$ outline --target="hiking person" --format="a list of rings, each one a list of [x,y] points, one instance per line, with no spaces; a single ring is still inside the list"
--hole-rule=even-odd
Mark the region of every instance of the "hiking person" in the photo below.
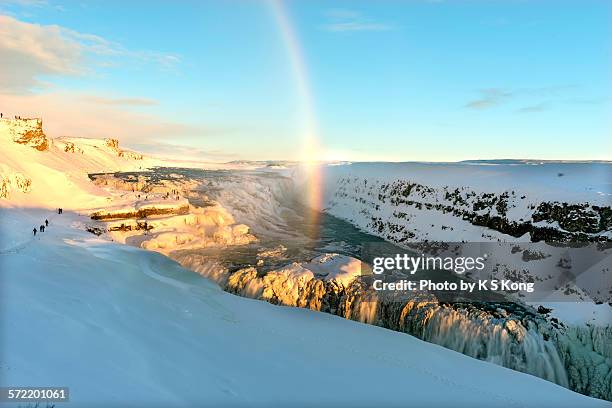
[[[37,230],[36,228],[33,228],[33,235],[36,236]]]
[[[45,227],[48,227],[49,222],[46,218],[45,221]]]
[[[39,232],[44,232],[45,227],[43,226],[45,225],[40,225],[39,230]]]

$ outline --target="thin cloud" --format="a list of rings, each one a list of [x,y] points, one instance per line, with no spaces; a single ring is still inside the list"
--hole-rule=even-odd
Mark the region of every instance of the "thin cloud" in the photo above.
[[[157,100],[146,98],[116,98],[97,96],[83,96],[81,99],[84,101],[90,102],[103,105],[131,106],[152,106],[160,104]]]
[[[326,12],[329,22],[322,26],[322,30],[333,32],[347,32],[370,31],[387,31],[395,28],[391,25],[386,23],[378,22],[364,16],[359,12],[353,10],[337,9],[333,9]]]
[[[0,105],[6,118],[17,114],[26,117],[42,117],[46,134],[51,137],[64,136],[95,138],[114,137],[119,139],[123,145],[128,146],[139,143],[162,144],[170,142],[175,144],[196,145],[205,141],[223,141],[238,131],[234,124],[214,124],[185,122],[181,116],[161,115],[152,113],[145,110],[129,109],[119,103],[132,102],[143,103],[141,98],[114,98],[77,92],[55,92],[35,94],[4,94],[0,93]]]
[[[41,25],[24,22],[7,15],[0,15],[0,60],[3,66],[0,72],[0,92],[19,93],[27,93],[34,88],[47,86],[39,78],[43,76],[77,76],[89,74],[93,69],[93,62],[98,62],[99,66],[112,65],[114,61],[129,59],[144,63],[151,63],[165,69],[173,67],[180,62],[179,56],[147,50],[129,50],[119,44],[93,34],[82,33],[56,25]]]
[[[590,98],[573,98],[566,101],[567,103],[583,105],[597,105],[605,103],[609,101],[611,99],[608,97],[594,97]]]
[[[537,104],[523,107],[517,110],[517,113],[532,113],[541,112],[546,110],[549,109],[549,105],[545,102],[543,102]]]
[[[498,88],[488,88],[479,90],[480,96],[477,98],[467,102],[464,106],[464,108],[479,110],[489,109],[509,102],[516,99],[554,98],[562,95],[578,87],[575,85],[557,85],[559,86],[538,87],[510,89]],[[517,110],[520,112],[538,112],[547,109],[547,103],[539,102],[541,103],[526,106]]]
[[[487,89],[480,90],[481,97],[477,99],[470,101],[464,105],[465,107],[471,109],[478,109],[476,110],[487,109],[499,105],[507,100],[513,96],[512,92],[502,89],[498,88],[489,88]]]

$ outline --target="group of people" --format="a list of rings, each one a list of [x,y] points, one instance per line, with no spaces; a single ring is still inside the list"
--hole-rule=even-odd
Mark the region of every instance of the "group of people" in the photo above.
[[[15,115],[14,118],[17,119],[22,119],[21,116]],[[3,114],[4,113],[0,112],[0,119],[3,118]]]
[[[45,232],[45,229],[48,227],[49,223],[48,219],[45,219],[44,224],[41,224],[38,229],[35,226],[33,229],[33,235],[36,236],[37,232]],[[63,213],[63,209],[62,208],[58,208],[58,214],[62,214]]]
[[[170,197],[171,193],[173,195],[175,200],[179,200],[180,199],[179,195],[179,191],[174,189],[172,189],[170,193],[170,191],[166,192],[166,194],[162,197],[165,199],[171,198]]]
[[[43,232],[44,232],[46,227],[48,227],[49,223],[49,222],[46,218],[43,225],[42,223],[39,227],[38,231],[42,233]],[[33,235],[35,236],[37,232],[37,228],[35,226],[33,229]]]
[[[165,199],[171,198],[170,197],[170,192],[166,192],[166,194],[162,197]],[[175,200],[179,200],[180,198],[177,194],[174,198]]]

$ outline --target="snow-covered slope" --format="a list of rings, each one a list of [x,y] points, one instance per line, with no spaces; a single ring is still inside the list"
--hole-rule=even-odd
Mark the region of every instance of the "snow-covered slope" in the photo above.
[[[603,407],[611,404],[583,396],[543,380],[479,361],[399,333],[301,309],[279,307],[226,294],[215,285],[161,255],[99,239],[70,227],[81,218],[70,211],[56,216],[45,210],[4,209],[0,215],[3,232],[11,228],[11,220],[51,218],[49,230],[14,249],[0,253],[2,299],[0,341],[2,345],[0,372],[3,385],[61,385],[70,387],[70,406],[305,406],[374,406],[539,407]]]
[[[96,202],[103,203],[105,199],[102,190],[91,183],[87,176],[87,172],[144,169],[159,164],[157,160],[117,148],[119,144],[113,139],[91,139],[69,138],[51,139],[45,136],[42,129],[42,121],[35,119],[2,119],[0,130],[0,181],[2,205],[75,208],[93,206]],[[39,124],[35,129],[38,135],[45,139],[45,148],[41,149],[27,144],[20,143],[19,138],[25,137],[32,132],[32,123]]]

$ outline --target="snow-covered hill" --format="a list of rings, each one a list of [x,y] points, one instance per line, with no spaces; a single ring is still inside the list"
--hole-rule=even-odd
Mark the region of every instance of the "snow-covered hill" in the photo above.
[[[57,207],[70,208],[86,207],[95,203],[97,196],[99,204],[105,200],[102,190],[90,182],[86,173],[96,171],[114,171],[139,169],[143,170],[159,163],[159,160],[148,158],[132,152],[120,149],[115,139],[100,139],[66,138],[51,139],[44,134],[41,119],[0,119],[0,196],[4,205]]]

